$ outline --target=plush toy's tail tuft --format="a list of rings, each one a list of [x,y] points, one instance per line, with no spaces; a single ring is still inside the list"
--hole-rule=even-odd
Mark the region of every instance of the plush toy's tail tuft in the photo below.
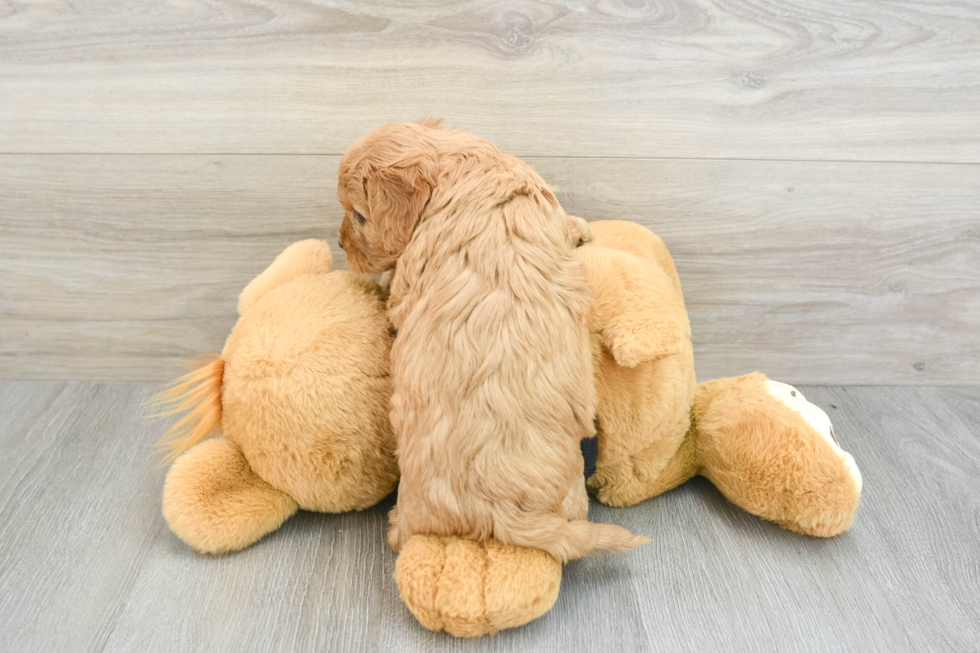
[[[224,368],[224,360],[218,355],[209,355],[189,363],[194,369],[178,379],[167,389],[159,393],[150,401],[150,405],[163,407],[156,417],[170,416],[189,410],[168,430],[158,443],[159,449],[169,452],[163,462],[170,462],[183,452],[207,438],[220,426],[222,411],[222,388]]]

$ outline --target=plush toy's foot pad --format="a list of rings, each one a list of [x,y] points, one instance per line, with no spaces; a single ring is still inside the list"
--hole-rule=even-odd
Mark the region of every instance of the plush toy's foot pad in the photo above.
[[[504,544],[492,539],[481,542],[451,537],[431,537],[415,535],[404,545],[397,559],[395,575],[403,601],[423,626],[434,631],[444,630],[457,637],[477,637],[524,624],[542,615],[552,607],[558,596],[562,571],[560,562],[544,551]]]
[[[289,496],[271,486],[254,473],[239,448],[223,438],[215,438],[199,443],[177,458],[166,477],[163,496],[163,513],[172,531],[193,548],[202,553],[222,553],[244,548],[277,528],[298,509],[296,502]]]
[[[823,438],[840,460],[853,480],[859,494],[863,486],[863,479],[852,455],[842,449],[837,441],[829,416],[819,407],[806,400],[802,393],[791,385],[767,379],[766,388],[770,395],[777,399],[789,408],[801,415],[814,430]]]
[[[862,476],[852,455],[842,449],[837,441],[829,416],[821,408],[806,400],[802,393],[793,386],[766,379],[766,388],[770,395],[802,418],[818,436],[813,444],[813,449],[821,451],[813,454],[813,469],[809,476],[814,477],[820,472],[823,499],[799,501],[797,512],[779,523],[786,528],[807,534],[826,537],[836,535],[850,527],[858,504],[863,485]]]
[[[839,446],[829,418],[823,410],[806,400],[800,391],[789,385],[772,381],[759,373],[707,382],[700,387],[695,403],[701,473],[706,476],[736,505],[791,530],[814,536],[829,537],[840,533],[850,527],[861,496],[862,478],[853,457]]]

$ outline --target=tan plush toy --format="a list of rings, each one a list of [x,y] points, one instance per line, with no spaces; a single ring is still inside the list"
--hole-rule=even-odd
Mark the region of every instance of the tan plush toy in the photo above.
[[[309,239],[290,246],[241,293],[238,309],[240,316],[221,353],[181,379],[161,397],[172,413],[191,409],[170,431],[162,443],[176,458],[164,485],[163,513],[173,531],[196,550],[210,554],[242,549],[278,527],[298,509],[336,513],[374,505],[394,489],[398,477],[394,439],[388,416],[391,391],[387,365],[391,339],[381,287],[368,276],[330,270],[333,262],[327,244]],[[219,428],[223,437],[205,440]]]
[[[307,241],[291,246],[241,294],[240,318],[221,355],[184,378],[165,395],[175,412],[192,409],[177,425],[168,446],[178,455],[164,486],[164,514],[175,533],[200,552],[220,552],[243,548],[276,528],[299,507],[330,512],[363,508],[377,502],[393,488],[397,475],[388,410],[388,352],[391,342],[381,290],[369,277],[330,271],[330,253],[322,242]],[[597,472],[587,480],[592,493],[609,505],[629,505],[670,489],[697,474],[707,476],[734,504],[792,530],[819,536],[834,535],[849,527],[860,496],[861,480],[853,459],[838,447],[827,416],[794,389],[756,374],[695,384],[690,330],[676,271],[664,245],[652,232],[631,222],[592,222],[593,242],[576,250],[589,272],[594,301],[591,324],[599,396]],[[546,553],[489,540],[415,536],[401,550],[394,571],[404,602],[425,627],[471,638],[525,623],[548,611],[558,597],[562,565]],[[201,442],[220,426],[223,437]]]
[[[631,505],[663,492],[699,474],[708,478],[729,500],[748,511],[796,532],[825,537],[836,535],[850,527],[861,493],[861,477],[853,458],[839,447],[828,416],[791,386],[773,381],[759,373],[696,384],[689,324],[676,270],[664,243],[650,231],[631,222],[607,221],[592,223],[593,246],[579,249],[592,278],[594,331],[604,346],[596,349],[599,438],[598,470],[587,483],[600,501],[615,506]]]

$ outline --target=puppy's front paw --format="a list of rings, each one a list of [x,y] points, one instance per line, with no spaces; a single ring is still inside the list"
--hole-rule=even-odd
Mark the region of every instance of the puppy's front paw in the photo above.
[[[481,542],[452,537],[432,537],[415,535],[404,545],[397,560],[395,575],[403,601],[423,626],[434,631],[444,630],[457,637],[477,637],[524,624],[542,615],[552,607],[558,595],[562,571],[560,562],[544,551],[504,544],[492,539]]]

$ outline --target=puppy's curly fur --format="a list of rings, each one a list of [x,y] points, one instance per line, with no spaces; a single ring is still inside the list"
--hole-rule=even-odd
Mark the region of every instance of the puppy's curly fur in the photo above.
[[[354,271],[382,273],[393,269],[389,316],[398,333],[391,354],[393,380],[392,423],[397,435],[401,476],[397,505],[392,511],[389,541],[397,551],[413,534],[461,536],[478,540],[493,537],[505,543],[542,549],[563,561],[583,556],[593,549],[625,550],[647,541],[617,526],[588,523],[580,439],[594,436],[595,393],[587,321],[589,298],[585,268],[571,256],[572,245],[589,237],[586,222],[566,215],[551,190],[527,163],[496,149],[491,142],[460,130],[442,130],[437,124],[393,123],[374,130],[355,143],[341,160],[338,193],[345,210],[340,239]]]

